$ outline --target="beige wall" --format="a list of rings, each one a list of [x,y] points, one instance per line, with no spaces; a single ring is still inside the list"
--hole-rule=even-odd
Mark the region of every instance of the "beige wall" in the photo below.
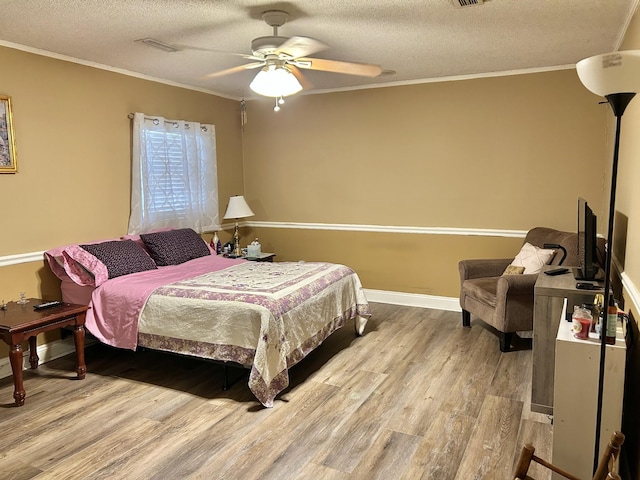
[[[221,211],[230,195],[243,191],[241,131],[239,125],[239,103],[212,95],[149,81],[7,48],[0,47],[0,93],[12,98],[19,172],[14,175],[0,175],[1,230],[0,257],[40,251],[70,243],[117,237],[126,233],[129,218],[131,155],[130,112],[140,111],[149,114],[214,124],[216,128]],[[31,297],[59,298],[59,284],[41,261],[0,268],[0,300],[17,300],[21,290]],[[0,356],[4,353],[4,345],[0,345]]]
[[[0,70],[0,93],[12,96],[20,173],[0,176],[0,195],[7,208],[2,223],[8,234],[0,245],[0,256],[38,251],[68,243],[120,236],[126,229],[129,212],[130,168],[130,122],[126,114],[135,111],[216,124],[217,132],[221,211],[230,195],[244,192],[256,214],[255,221],[471,229],[526,230],[539,224],[574,231],[577,196],[585,196],[600,214],[606,182],[608,113],[579,82],[574,70],[291,97],[279,113],[273,112],[271,100],[248,102],[248,124],[241,131],[236,101],[0,47],[0,59],[7,68]],[[265,251],[275,251],[280,260],[324,260],[345,263],[358,271],[366,288],[451,297],[457,297],[457,263],[461,258],[514,256],[522,240],[489,236],[409,234],[269,228],[243,228],[243,239],[259,236]],[[0,288],[5,299],[15,299],[21,290],[34,297],[58,287],[40,262],[0,270]]]
[[[129,215],[131,155],[131,122],[127,116],[130,112],[139,111],[150,114],[216,124],[221,201],[242,186],[241,135],[236,114],[239,103],[207,94],[165,85],[6,48],[0,48],[0,93],[12,96],[19,174],[0,176],[0,193],[4,207],[2,217],[3,230],[11,233],[0,242],[0,256],[42,250],[67,243],[117,236],[126,231]]]
[[[244,134],[245,196],[256,213],[255,221],[284,222],[522,230],[541,225],[567,230],[576,229],[577,196],[585,196],[599,214],[602,208],[608,113],[580,83],[574,69],[554,72],[303,96],[288,99],[281,112],[273,112],[271,101],[248,101],[248,121]],[[341,261],[357,269],[366,288],[457,297],[457,263],[461,258],[514,256],[522,241],[495,237],[301,231],[271,229],[262,236],[281,257]]]
[[[348,265],[357,272],[365,288],[379,290],[440,296],[457,297],[459,285],[457,263],[462,256],[468,254],[476,258],[497,257],[506,258],[519,249],[522,243],[521,238],[479,237],[456,235],[421,235],[390,233],[377,233],[269,228],[245,229],[243,238],[248,241],[256,236],[260,239],[263,251],[277,253],[275,261],[329,261]]]
[[[640,223],[640,138],[637,133],[640,129],[640,99],[636,98],[631,101],[622,119],[621,141],[620,145],[618,183],[616,203],[616,209],[628,218],[628,225],[624,271],[628,281],[634,284],[637,296],[637,290],[640,286]],[[640,49],[640,13],[636,13],[627,31],[621,50]],[[639,305],[626,305],[634,311],[636,319],[640,318]],[[611,130],[613,136],[614,126],[613,115],[609,111]],[[609,157],[607,161],[611,164],[611,153],[608,151]]]

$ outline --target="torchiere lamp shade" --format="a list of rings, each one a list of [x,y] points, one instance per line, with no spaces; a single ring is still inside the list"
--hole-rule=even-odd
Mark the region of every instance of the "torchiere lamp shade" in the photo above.
[[[593,56],[577,62],[576,67],[579,78],[585,87],[595,94],[604,97],[611,94],[622,93],[637,93],[640,89],[640,50],[629,50],[609,53]]]

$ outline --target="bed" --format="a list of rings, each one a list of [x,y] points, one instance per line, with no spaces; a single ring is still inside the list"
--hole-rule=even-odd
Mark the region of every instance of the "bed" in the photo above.
[[[362,336],[370,311],[359,278],[353,270],[343,265],[319,262],[253,262],[214,255],[199,235],[189,229],[177,229],[81,245],[71,245],[47,251],[45,255],[52,270],[62,281],[61,288],[64,302],[90,304],[85,326],[99,341],[115,347],[134,350],[141,347],[241,365],[249,369],[248,388],[265,407],[272,407],[275,398],[289,383],[288,370],[337,330],[352,320],[357,334]]]

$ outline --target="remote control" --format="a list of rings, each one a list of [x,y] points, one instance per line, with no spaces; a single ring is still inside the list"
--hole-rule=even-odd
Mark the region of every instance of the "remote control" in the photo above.
[[[54,307],[59,306],[64,304],[63,302],[59,301],[49,301],[51,302],[47,302],[39,304],[34,306],[34,310],[40,310]]]
[[[584,283],[580,282],[576,284],[576,288],[578,289],[587,290],[598,290],[602,287],[589,283]]]
[[[550,270],[543,272],[547,275],[553,276],[558,275],[564,274],[569,272],[569,269],[567,268],[558,268]]]

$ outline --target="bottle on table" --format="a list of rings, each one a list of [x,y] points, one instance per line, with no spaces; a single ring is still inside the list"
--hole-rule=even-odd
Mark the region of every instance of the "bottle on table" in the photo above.
[[[617,320],[617,313],[618,309],[612,295],[609,298],[609,304],[607,310],[607,323],[605,343],[614,345],[616,342]]]

